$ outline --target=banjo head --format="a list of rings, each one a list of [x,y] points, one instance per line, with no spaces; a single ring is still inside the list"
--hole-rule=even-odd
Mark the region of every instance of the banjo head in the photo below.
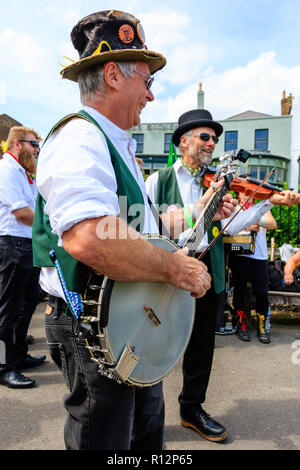
[[[186,349],[193,327],[195,308],[195,299],[191,297],[189,292],[177,289],[169,283],[149,282],[113,282],[106,278],[105,285],[100,303],[106,297],[105,307],[109,301],[109,313],[108,322],[104,329],[100,328],[101,320],[99,324],[100,331],[105,337],[105,345],[109,350],[109,358],[117,365],[127,344],[139,359],[125,381],[131,385],[148,386],[159,382],[172,371]],[[162,237],[150,237],[146,239],[162,248],[172,252],[178,249],[176,244]],[[105,291],[110,293],[105,296]]]

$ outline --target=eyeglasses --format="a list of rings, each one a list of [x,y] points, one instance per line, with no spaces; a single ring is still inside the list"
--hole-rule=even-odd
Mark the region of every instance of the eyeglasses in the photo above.
[[[39,144],[38,142],[33,140],[29,140],[23,139],[24,140],[19,140],[19,142],[27,142],[31,144],[32,146],[33,147],[39,149],[40,147],[39,148]]]
[[[154,77],[148,74],[145,74],[136,70],[134,72],[138,74],[147,78],[146,82],[145,80],[146,88],[149,90],[151,87],[154,80]]]
[[[211,139],[210,138],[213,140],[214,144],[217,144],[219,140],[219,138],[215,135],[211,135],[207,133],[203,133],[199,134],[193,134],[193,136],[199,137],[202,141],[207,142]]]

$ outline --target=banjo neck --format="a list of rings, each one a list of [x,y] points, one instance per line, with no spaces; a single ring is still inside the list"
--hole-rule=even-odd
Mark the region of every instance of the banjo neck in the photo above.
[[[233,180],[233,174],[229,174],[225,176],[225,183],[213,194],[200,215],[196,221],[191,233],[184,245],[186,247],[190,250],[188,256],[195,257],[199,246],[204,236],[212,222],[215,215],[221,205],[223,196],[225,195]]]

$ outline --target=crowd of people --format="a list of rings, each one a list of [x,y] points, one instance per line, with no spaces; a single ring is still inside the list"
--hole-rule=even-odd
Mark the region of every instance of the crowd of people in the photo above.
[[[52,128],[40,152],[36,171],[34,164],[39,151],[40,136],[34,131],[23,127],[11,129],[7,150],[0,164],[0,339],[6,346],[5,360],[0,361],[0,384],[15,388],[33,387],[34,381],[22,375],[23,368],[40,366],[46,358],[29,356],[26,340],[30,320],[38,301],[40,289],[49,295],[45,318],[46,337],[51,357],[61,370],[68,387],[68,393],[64,398],[66,417],[64,432],[66,448],[71,450],[162,449],[164,445],[164,402],[162,381],[147,387],[132,386],[118,382],[100,373],[86,346],[86,337],[80,338],[76,333],[82,311],[78,311],[76,301],[86,291],[86,280],[93,270],[115,281],[166,283],[192,294],[196,304],[193,330],[183,357],[183,385],[178,397],[181,425],[193,429],[206,439],[219,442],[227,438],[227,429],[203,409],[212,366],[217,312],[224,298],[225,280],[224,245],[221,236],[200,262],[184,245],[199,215],[222,185],[222,180],[206,191],[203,186],[203,177],[223,128],[206,109],[189,110],[180,117],[171,141],[183,154],[172,166],[150,176],[145,185],[140,166],[135,157],[136,142],[125,131],[139,124],[141,112],[154,98],[151,88],[154,73],[166,66],[166,60],[162,54],[147,49],[141,22],[130,14],[112,10],[94,13],[80,20],[72,30],[71,39],[80,59],[61,71],[62,78],[78,83],[83,110],[66,117]],[[291,205],[299,203],[299,195],[291,191],[282,191],[238,214],[227,228],[232,235],[249,226],[261,237],[253,257],[235,257],[232,267],[237,283],[234,305],[239,338],[248,341],[249,335],[244,320],[243,296],[238,294],[249,278],[254,281],[259,340],[266,344],[270,339],[263,329],[267,311],[265,229],[271,228],[270,210],[275,204]],[[210,226],[197,247],[196,254],[200,254],[236,212],[238,202],[228,191],[221,199]],[[161,233],[164,226],[181,249],[170,252],[148,242],[142,234]],[[125,196],[129,207],[139,203],[140,224],[132,224],[138,216],[129,211],[122,215],[119,200]],[[260,272],[260,279],[251,275]],[[35,181],[29,176],[36,172]]]

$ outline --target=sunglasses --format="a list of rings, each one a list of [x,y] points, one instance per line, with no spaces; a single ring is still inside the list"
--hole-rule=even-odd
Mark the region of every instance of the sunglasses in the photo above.
[[[217,144],[219,140],[219,138],[217,136],[208,134],[209,133],[203,133],[199,134],[193,134],[193,136],[199,137],[202,141],[207,142],[211,139],[210,138],[213,140],[214,144]]]
[[[135,70],[134,72],[142,76],[146,77],[147,81],[146,79],[145,82],[147,90],[149,90],[151,87],[153,83],[154,79],[154,77],[148,74],[143,73]]]
[[[24,140],[19,140],[19,142],[27,142],[31,144],[32,146],[33,147],[39,149],[40,147],[39,148],[39,143],[36,141],[32,140],[28,140],[22,139]]]

